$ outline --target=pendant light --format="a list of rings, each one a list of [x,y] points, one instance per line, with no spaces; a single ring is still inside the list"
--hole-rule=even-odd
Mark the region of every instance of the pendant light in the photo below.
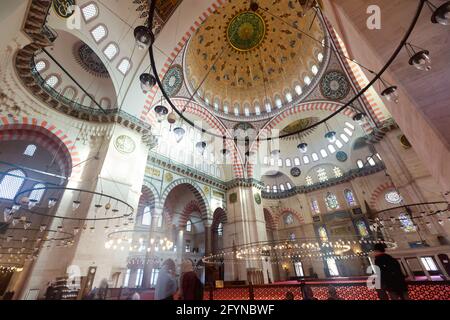
[[[390,84],[385,81],[381,78],[380,77],[380,82],[383,84],[384,88],[381,93],[381,97],[382,96],[388,101],[393,102],[397,104],[399,103],[399,96],[397,90],[398,90],[397,86],[390,85]]]
[[[206,142],[202,141],[201,141],[196,144],[196,149],[199,154],[204,155],[204,151],[205,151],[207,146]]]
[[[140,76],[141,89],[142,89],[144,93],[146,93],[150,91],[156,84],[156,78],[152,75],[148,73],[142,73]]]
[[[331,143],[337,142],[336,141],[336,137],[337,133],[329,128],[327,123],[325,121],[325,123],[327,130],[326,135],[325,133],[325,138]]]
[[[409,60],[409,64],[413,66],[418,70],[427,71],[431,70],[431,59],[429,55],[429,51],[411,44],[412,43],[406,43],[405,46],[406,49],[410,58]]]
[[[302,153],[306,153],[308,150],[308,144],[303,142],[301,143],[297,146],[297,149]]]
[[[364,123],[366,115],[364,114],[366,113],[358,112],[357,114],[353,116],[352,120],[359,124],[360,125],[362,125]]]
[[[181,127],[178,127],[173,130],[176,140],[177,143],[181,142],[181,141],[183,138],[185,134],[185,129]]]
[[[157,120],[158,122],[162,122],[167,115],[168,113],[168,108],[162,105],[157,105],[154,109],[155,112],[157,116]]]
[[[142,50],[146,49],[147,48],[152,45],[155,39],[153,34],[151,30],[147,27],[142,25],[137,27],[134,30],[134,35],[136,42],[137,47]]]
[[[440,24],[445,26],[450,25],[450,1],[446,1],[445,3],[438,7],[434,5],[429,1],[426,2],[426,3],[433,13],[431,19],[432,23],[436,24]]]

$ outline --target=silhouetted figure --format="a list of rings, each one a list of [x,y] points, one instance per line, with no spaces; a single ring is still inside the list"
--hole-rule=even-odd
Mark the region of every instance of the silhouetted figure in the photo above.
[[[317,300],[319,299],[315,298],[312,290],[310,286],[305,285],[302,289],[303,296],[303,300]]]
[[[177,284],[175,276],[175,268],[176,270],[175,262],[171,259],[167,259],[163,264],[159,274],[155,289],[155,293],[154,300],[174,300],[174,295],[177,291]]]
[[[291,291],[287,291],[285,297],[284,301],[285,300],[293,300],[295,299],[294,295]]]
[[[374,263],[380,269],[375,271],[380,279],[381,288],[377,291],[380,299],[385,301],[388,297],[392,300],[408,300],[408,289],[405,277],[402,272],[401,267],[398,261],[390,255],[385,253],[386,246],[380,243],[374,244],[375,259]]]
[[[203,300],[203,291],[204,287],[197,275],[194,271],[193,266],[191,261],[185,260],[182,264],[181,268],[180,285],[180,300]]]
[[[331,286],[329,286],[328,289],[328,300],[344,300],[342,299],[338,296],[338,295],[335,287]]]

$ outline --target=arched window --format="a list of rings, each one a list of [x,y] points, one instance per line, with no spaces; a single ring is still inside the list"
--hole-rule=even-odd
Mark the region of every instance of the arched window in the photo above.
[[[20,190],[25,180],[26,175],[22,170],[17,169],[8,171],[6,175],[4,175],[0,183],[0,198],[4,199],[13,200],[17,194]]]
[[[358,168],[362,169],[364,166],[364,164],[362,160],[357,160],[357,164]]]
[[[335,210],[340,208],[339,203],[337,198],[336,195],[330,192],[328,192],[325,198],[325,200],[328,210]]]
[[[309,85],[311,82],[311,78],[309,76],[305,76],[307,77],[304,77],[304,81],[306,85]]]
[[[188,220],[186,224],[186,230],[187,232],[191,232],[192,230],[192,224],[191,220]]]
[[[75,99],[76,95],[76,91],[73,87],[69,86],[65,88],[63,92],[63,96],[67,99],[71,100]]]
[[[117,56],[119,52],[119,48],[118,45],[112,42],[108,44],[103,51],[103,52],[108,59],[110,61],[111,61]]]
[[[220,222],[217,228],[217,232],[218,236],[223,236],[223,224],[221,223]]]
[[[285,160],[285,163],[286,167],[291,167],[292,165],[292,163],[290,159],[289,158]]]
[[[269,185],[267,185],[266,188],[266,192],[269,193],[270,193],[270,189],[271,190]]]
[[[285,191],[285,187],[284,184],[280,184],[280,191],[283,192]]]
[[[302,93],[302,87],[300,85],[296,85],[295,88],[295,92],[296,90],[297,95],[301,95]]]
[[[352,130],[355,130],[355,126],[348,122],[345,122],[345,125]]]
[[[280,157],[278,160],[278,167],[283,167],[283,161]]]
[[[294,223],[294,219],[292,214],[290,213],[286,215],[285,214],[284,221],[285,225],[292,225]]]
[[[344,132],[349,136],[351,137],[353,134],[353,132],[348,128],[344,128]]]
[[[376,166],[376,163],[372,157],[368,157],[367,160],[370,166]]]
[[[326,242],[328,241],[328,237],[327,232],[325,228],[325,227],[321,226],[323,227],[319,227],[318,232],[319,236],[321,241]]]
[[[303,163],[305,164],[309,164],[310,162],[310,160],[308,156],[306,155],[304,156],[303,157]]]
[[[346,143],[350,142],[349,141],[349,139],[345,134],[341,134],[340,136],[342,140]]]
[[[103,109],[109,109],[111,106],[111,101],[107,98],[103,98],[100,100],[100,104]]]
[[[272,189],[274,193],[277,193],[278,191],[278,189],[276,185],[274,185]]]
[[[311,154],[313,162],[315,162],[319,160],[319,157],[317,153],[312,153],[312,156]]]
[[[317,66],[315,65],[313,65],[311,69],[312,72],[315,76],[317,74],[319,70]]]
[[[334,167],[333,171],[334,173],[335,178],[339,178],[343,176],[342,170],[338,167]]]
[[[102,25],[98,25],[98,26],[91,30],[91,34],[93,37],[96,43],[98,43],[102,41],[107,35],[108,32],[106,26]]]
[[[332,145],[328,145],[328,149],[331,154],[334,154],[336,151],[335,147]]]
[[[399,220],[401,224],[404,231],[407,232],[411,232],[416,231],[416,227],[415,227],[413,222],[410,217],[410,216],[404,213],[401,213],[399,216]]]
[[[36,204],[40,202],[41,201],[45,191],[46,190],[41,188],[45,188],[45,185],[40,183],[34,185],[33,189],[30,194],[28,199]]]
[[[339,149],[343,148],[343,145],[341,141],[340,140],[336,140],[335,145],[336,143],[336,145]]]
[[[39,60],[39,61],[35,63],[35,68],[37,72],[40,72],[45,70],[46,68],[47,70],[47,63],[43,60]]]
[[[287,101],[290,102],[292,102],[292,94],[289,92],[287,92],[285,96]]]
[[[46,80],[46,85],[52,88],[54,88],[59,84],[60,80],[59,80],[58,76],[54,75],[50,75]]]
[[[33,157],[37,149],[36,145],[32,144],[31,144],[27,146],[23,154],[30,157]]]
[[[326,170],[322,168],[321,168],[317,170],[317,173],[319,182],[324,182],[328,181],[328,178]]]
[[[355,206],[356,204],[356,202],[352,191],[348,189],[344,191],[344,195],[347,202],[349,206]]]
[[[288,190],[292,189],[292,185],[288,182],[286,182],[286,185]]]
[[[121,60],[117,67],[120,72],[124,75],[126,75],[128,73],[131,68],[131,61],[127,58],[125,58]]]
[[[94,19],[98,16],[98,7],[93,3],[91,3],[83,7],[82,8],[81,10],[84,18],[86,22],[88,22]]]
[[[297,156],[295,159],[294,157],[294,165],[296,166],[300,166],[301,165],[300,160]]]
[[[328,157],[328,154],[325,149],[321,149],[320,152],[322,157],[324,158]]]
[[[312,199],[311,202],[311,207],[313,214],[320,214],[320,210],[318,202],[316,199]]]
[[[146,206],[144,209],[142,217],[142,222],[141,220],[142,225],[150,226],[151,224],[151,211],[149,206]]]
[[[282,100],[280,98],[276,98],[275,103],[277,107],[277,108],[281,108],[282,106]]]
[[[319,53],[317,57],[319,62],[322,62],[323,61],[324,55],[321,53]]]
[[[369,234],[365,222],[361,220],[356,223],[356,224],[358,231],[361,236],[361,237],[365,237],[369,236]]]

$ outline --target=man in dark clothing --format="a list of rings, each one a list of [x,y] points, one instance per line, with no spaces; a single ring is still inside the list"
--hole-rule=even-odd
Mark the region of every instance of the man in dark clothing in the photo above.
[[[408,289],[405,277],[402,272],[401,267],[399,263],[396,259],[389,255],[385,253],[385,245],[379,243],[374,245],[375,259],[375,264],[379,269],[376,274],[380,277],[381,290],[378,290],[379,297],[383,300],[388,298],[386,292],[387,292],[391,300],[408,300]]]

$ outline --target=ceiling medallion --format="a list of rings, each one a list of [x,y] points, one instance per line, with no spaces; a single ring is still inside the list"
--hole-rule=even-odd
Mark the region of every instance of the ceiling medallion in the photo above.
[[[172,66],[171,66],[164,76],[162,81],[163,87],[165,91],[168,95],[170,97],[176,96],[181,89],[184,81],[183,72],[181,65],[177,64]]]
[[[299,168],[295,167],[291,169],[290,172],[293,177],[299,177],[301,174],[301,170]]]
[[[106,78],[110,78],[109,73],[102,61],[94,51],[86,44],[80,41],[81,42],[76,43],[74,47],[74,55],[77,61],[82,67],[83,69],[97,77]]]
[[[114,144],[117,150],[122,153],[128,154],[133,153],[136,147],[136,145],[132,138],[129,138],[131,137],[124,135],[120,135],[122,136],[117,137]]]
[[[246,52],[258,47],[264,40],[266,33],[266,24],[262,16],[255,12],[249,11],[244,11],[233,17],[228,26],[227,31],[227,38],[230,45],[236,50],[242,52]]]
[[[66,19],[70,17],[74,14],[75,10],[73,10],[73,8],[76,4],[75,0],[53,0],[53,8],[56,14],[60,17]]]
[[[348,157],[348,156],[345,152],[341,151],[340,151],[336,153],[336,159],[341,162],[343,162],[347,161]]]
[[[323,96],[331,100],[341,100],[346,97],[350,90],[350,86],[346,76],[339,71],[330,71],[323,76],[320,87]]]

